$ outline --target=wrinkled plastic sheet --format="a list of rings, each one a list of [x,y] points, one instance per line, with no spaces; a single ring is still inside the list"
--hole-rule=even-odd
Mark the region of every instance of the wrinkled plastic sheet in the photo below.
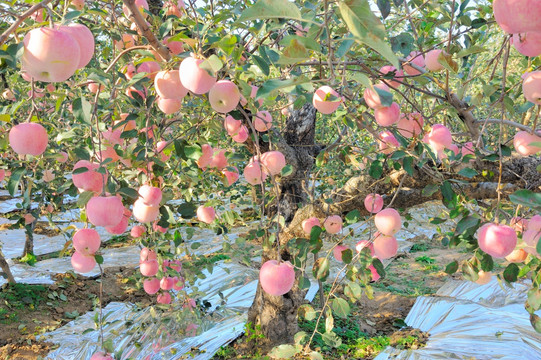
[[[533,328],[529,320],[529,314],[524,308],[528,286],[524,284],[514,284],[512,288],[502,288],[494,277],[491,282],[485,285],[479,285],[474,282],[450,280],[433,296],[418,298],[405,320],[408,325],[429,333],[429,338],[425,347],[414,350],[400,350],[389,347],[377,356],[376,360],[398,359],[403,360],[472,359],[483,360],[496,359],[515,360],[520,359],[528,360],[541,359],[541,336]]]
[[[103,328],[105,340],[111,339],[116,351],[122,351],[121,359],[149,360],[166,359],[179,359],[183,354],[193,353],[188,358],[203,360],[209,359],[222,347],[235,339],[244,332],[248,309],[253,301],[257,287],[258,271],[235,263],[219,262],[211,274],[204,270],[207,279],[197,281],[193,288],[206,293],[205,300],[211,303],[207,316],[198,321],[198,334],[194,336],[180,336],[174,330],[186,328],[188,324],[176,323],[163,324],[152,318],[151,307],[139,309],[132,305],[123,303],[111,303],[102,310],[104,314],[111,313],[107,319],[107,323]],[[66,360],[70,359],[89,359],[92,354],[99,349],[98,331],[83,332],[87,329],[95,329],[94,318],[96,312],[92,311],[58,329],[40,336],[39,340],[58,344],[61,346],[47,355],[46,359]],[[138,327],[142,324],[147,324],[142,330]]]

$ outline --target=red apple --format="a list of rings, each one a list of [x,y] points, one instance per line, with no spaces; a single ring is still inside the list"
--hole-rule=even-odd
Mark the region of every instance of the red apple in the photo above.
[[[80,56],[79,61],[77,67],[79,69],[83,68],[89,63],[92,58],[94,54],[94,50],[95,46],[94,37],[91,31],[85,25],[76,23],[72,23],[68,25],[63,25],[56,27],[60,30],[72,36],[76,41],[79,46],[80,52]]]
[[[74,74],[78,67],[80,61],[81,53],[80,47],[76,39],[66,32],[56,29],[48,27],[44,27],[34,29],[28,32],[24,38],[24,52],[21,58],[22,66],[22,70],[27,72],[30,76],[39,81],[50,82],[61,82],[65,81]]]
[[[236,108],[240,100],[240,92],[238,88],[234,83],[229,80],[220,80],[214,84],[210,90],[208,95],[211,108],[220,113],[228,113]]]
[[[378,194],[370,194],[365,197],[364,204],[366,210],[372,213],[378,213],[383,207],[384,202],[382,196]]]
[[[522,156],[526,156],[533,155],[541,151],[541,145],[539,146],[531,145],[534,143],[541,143],[541,137],[534,134],[530,134],[529,132],[525,131],[518,131],[514,137],[513,143],[516,151]]]
[[[178,70],[171,70],[167,71],[161,71],[157,73],[154,79],[154,83],[156,91],[159,96],[164,99],[174,99],[181,100],[187,95],[188,91],[181,83]]]
[[[409,75],[420,75],[421,71],[417,70],[412,66],[408,64],[411,64],[416,65],[421,68],[425,68],[425,60],[423,55],[419,52],[414,51],[412,52],[411,52],[407,59],[408,63],[403,66],[405,72]]]
[[[524,97],[529,101],[537,105],[541,105],[541,71],[534,71],[523,75],[523,85],[522,85]]]
[[[232,137],[233,140],[238,143],[244,143],[248,138],[249,134],[248,129],[246,126],[242,125],[239,130],[238,133],[233,136]]]
[[[213,207],[206,207],[202,205],[198,207],[197,212],[196,210],[198,220],[208,224],[210,224],[214,221],[215,217],[215,211]]]
[[[424,120],[421,114],[417,112],[407,114],[402,114],[400,119],[397,124],[398,131],[403,137],[411,138],[418,135],[422,132],[422,128],[424,123]]]
[[[289,292],[293,286],[295,279],[295,274],[293,266],[290,262],[283,262],[279,263],[275,260],[268,260],[261,267],[259,276],[260,284],[264,291],[271,295],[280,296]]]
[[[371,88],[365,88],[363,96],[365,101],[368,107],[373,108],[371,109],[376,109],[384,107],[381,102],[380,96],[376,90],[372,90]],[[375,88],[388,92],[390,91],[389,87],[383,83],[378,84],[374,85],[374,89]]]
[[[493,0],[493,7],[494,17],[496,21],[504,31],[511,34],[520,33],[531,31],[539,31],[541,28],[541,3],[536,0]]]
[[[152,260],[157,260],[157,255],[155,251],[146,247],[145,247],[141,249],[140,254],[140,262],[142,262]]]
[[[133,215],[139,222],[144,223],[149,223],[155,221],[159,216],[159,212],[160,206],[151,206],[144,203],[143,199],[137,199],[133,205]]]
[[[513,44],[517,51],[523,55],[531,57],[535,57],[541,55],[541,32],[536,31],[534,32],[522,33],[514,34],[511,40]]]
[[[442,50],[438,49],[434,49],[436,50],[432,50],[425,54],[425,60],[426,68],[430,71],[435,72],[440,71],[444,69],[444,67],[438,60],[439,56],[442,52]]]
[[[271,175],[276,175],[280,174],[282,169],[286,166],[286,162],[285,157],[281,152],[277,151],[269,151],[261,154],[261,163],[263,166],[263,170],[267,172]]]
[[[136,225],[138,226],[135,226],[131,229],[130,234],[132,237],[137,238],[141,237],[146,231],[145,227],[140,225]]]
[[[506,260],[512,263],[521,263],[525,261],[528,255],[528,253],[523,249],[514,249],[510,254],[505,257]]]
[[[379,140],[379,150],[384,154],[388,154],[392,153],[395,149],[399,147],[400,145],[398,141],[393,134],[389,131],[384,131],[379,134],[379,136],[381,140]]]
[[[86,206],[87,218],[94,226],[113,227],[119,224],[123,217],[124,211],[124,207],[120,198],[116,196],[96,196],[89,200]]]
[[[243,121],[234,119],[231,115],[227,115],[224,121],[224,127],[229,135],[232,136],[236,134],[237,134],[241,127]]]
[[[85,255],[75,251],[71,258],[71,262],[72,266],[77,272],[82,273],[87,273],[93,270],[96,265],[95,259],[93,255]]]
[[[175,283],[175,279],[172,277],[165,277],[160,280],[160,288],[163,290],[168,290],[172,289]]]
[[[206,70],[199,67],[204,60],[200,59],[196,59],[193,57],[188,57],[180,63],[179,74],[182,85],[187,89],[195,94],[203,94],[208,92],[216,82],[216,77],[209,74]]]
[[[99,165],[90,162],[86,160],[79,160],[75,165],[73,169],[74,170],[81,168],[86,168],[87,171],[80,173],[72,175],[72,179],[75,186],[80,189],[84,191],[92,191],[98,193],[102,191],[104,185],[107,181],[107,174],[102,174],[96,171],[99,167]]]
[[[342,252],[349,249],[347,246],[341,245],[336,245],[333,249],[333,255],[336,260],[340,262],[342,262]]]
[[[214,151],[210,144],[205,144],[201,146],[202,150],[202,154],[200,157],[197,161],[197,163],[198,167],[204,170],[205,169],[211,164],[214,153]]]
[[[139,188],[138,193],[139,195],[142,199],[145,204],[151,206],[159,206],[162,199],[162,192],[160,188],[151,186],[149,185],[143,185]]]
[[[392,125],[396,123],[400,120],[400,107],[395,101],[388,107],[381,107],[376,109],[374,113],[375,118],[377,123],[381,126],[387,127]]]
[[[387,208],[382,210],[376,214],[374,219],[376,227],[380,233],[384,234],[382,235],[392,236],[398,232],[402,226],[402,222],[399,213],[395,209]]]
[[[272,127],[272,118],[271,114],[267,111],[258,111],[253,119],[252,118],[253,124],[255,129],[260,132],[264,132],[270,130]]]
[[[479,247],[486,253],[496,258],[503,258],[511,253],[515,249],[517,242],[517,236],[515,230],[509,226],[492,223],[487,223],[480,228],[477,235]]]
[[[73,245],[76,251],[83,255],[92,255],[99,249],[101,241],[100,237],[97,231],[93,229],[86,228],[84,229],[80,229],[74,234],[73,239]]]
[[[331,234],[335,234],[339,233],[342,229],[343,222],[341,217],[338,215],[334,215],[327,217],[324,221],[323,225],[326,231]]]
[[[169,292],[164,292],[166,293],[159,294],[157,297],[157,303],[162,304],[170,304],[172,299],[171,300],[171,296]]]
[[[312,217],[302,221],[302,228],[304,232],[308,235],[312,234],[311,233],[312,228],[315,226],[321,226],[321,224],[318,218],[316,217]]]
[[[140,263],[140,271],[142,275],[147,277],[151,277],[156,275],[159,269],[159,265],[157,260],[148,260]]]
[[[95,352],[90,359],[91,360],[114,360],[112,356],[106,353],[100,352]]]
[[[251,184],[252,185],[256,185],[260,184],[266,180],[267,176],[267,174],[263,171],[259,161],[256,160],[251,162],[245,167],[244,172],[244,176],[247,182]]]
[[[388,259],[396,255],[398,248],[398,243],[395,237],[390,236],[386,236],[382,234],[377,233],[373,235],[375,238],[373,242],[375,256],[381,260]]]
[[[392,80],[386,80],[390,87],[394,88],[394,89],[398,88],[401,84],[402,83],[395,80],[404,81],[404,77],[403,79],[404,74],[402,70],[397,70],[394,66],[388,65],[387,66],[383,66],[379,71],[383,74],[393,73],[395,74]]]
[[[35,123],[22,123],[12,127],[9,133],[9,143],[11,147],[17,154],[23,155],[30,154],[28,155],[39,156],[44,152],[48,144],[48,137],[46,129],[42,125]]]
[[[144,291],[148,294],[152,295],[157,293],[160,289],[160,279],[156,278],[151,278],[153,279],[147,279],[143,280],[143,285]]]
[[[313,105],[317,110],[323,114],[330,114],[334,112],[341,105],[342,99],[336,91],[330,87],[325,85],[317,89],[313,96]]]
[[[356,249],[357,253],[359,253],[365,248],[369,248],[371,256],[375,256],[374,244],[370,241],[366,240],[360,240],[362,241],[357,242],[355,249]]]
[[[226,179],[228,186],[230,186],[237,181],[239,177],[239,173],[237,168],[235,167],[231,167],[235,169],[235,171],[231,171],[224,169],[222,172],[226,178]]]

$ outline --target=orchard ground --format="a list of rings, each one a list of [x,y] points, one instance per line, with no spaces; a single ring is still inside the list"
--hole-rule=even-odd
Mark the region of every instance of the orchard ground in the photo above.
[[[441,243],[442,236],[437,234],[431,240],[424,236],[415,236],[410,240],[413,244],[410,252],[401,252],[386,268],[387,276],[373,284],[374,292],[373,300],[365,296],[353,304],[351,314],[345,319],[337,319],[337,333],[342,339],[343,345],[332,351],[316,336],[315,346],[320,348],[325,358],[336,359],[352,357],[373,358],[388,345],[392,343],[402,346],[417,346],[426,340],[426,335],[413,336],[399,331],[417,296],[434,294],[450,276],[443,271],[446,263],[467,258],[467,254],[456,249],[450,250]],[[21,283],[13,285],[4,284],[0,297],[0,322],[2,330],[0,334],[0,357],[11,359],[40,359],[56,348],[54,344],[36,340],[36,336],[55,329],[94,309],[97,303],[99,283],[95,278],[88,278],[71,272],[54,276],[55,283],[51,285],[32,285]],[[134,268],[114,267],[105,269],[103,307],[112,301],[130,303],[141,307],[154,306],[154,297],[137,288],[138,273]],[[227,359],[241,357],[249,359],[259,356],[257,346],[261,336],[256,330],[247,325],[246,334],[222,349],[215,355],[215,359]],[[102,244],[105,253],[112,248],[133,246],[134,242],[129,236],[118,236]],[[36,232],[53,236],[59,234],[44,223],[39,223]],[[315,322],[299,318],[300,330],[314,331]],[[208,256],[209,261],[228,259],[220,251]],[[59,257],[59,252],[36,256],[38,261]],[[312,304],[316,309],[320,307],[320,299],[317,295]],[[339,286],[337,295],[343,296],[343,288]],[[9,232],[9,225],[3,225],[1,230]],[[405,230],[415,235],[415,228]],[[324,285],[326,294],[330,285]],[[257,269],[258,264],[254,262],[253,267]]]

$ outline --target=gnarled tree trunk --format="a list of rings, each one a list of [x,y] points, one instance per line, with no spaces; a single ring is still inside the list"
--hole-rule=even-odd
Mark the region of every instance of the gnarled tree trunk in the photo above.
[[[286,219],[286,224],[290,223],[306,196],[302,184],[307,181],[320,147],[314,144],[316,111],[310,103],[299,110],[294,112],[287,118],[285,131],[278,136],[282,139],[276,145],[277,149],[285,155],[287,163],[293,166],[293,173],[281,179],[279,186],[278,204],[273,205],[274,210],[279,209],[280,213]],[[278,344],[289,343],[293,341],[293,336],[298,332],[297,319],[298,308],[303,304],[306,291],[300,290],[296,283],[292,290],[283,296],[275,296],[265,293],[259,284],[254,301],[248,313],[248,321],[255,326],[260,325],[269,348]],[[273,248],[263,252],[262,263],[277,257],[277,251]],[[281,251],[281,259],[285,261],[290,260],[290,255],[283,245]],[[279,236],[282,244],[289,240],[288,235],[282,232]]]

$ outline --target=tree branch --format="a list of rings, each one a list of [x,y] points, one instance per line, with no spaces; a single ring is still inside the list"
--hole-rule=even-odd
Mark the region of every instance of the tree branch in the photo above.
[[[150,44],[159,54],[164,60],[169,61],[171,57],[170,54],[169,49],[162,44],[158,40],[154,34],[150,29],[146,21],[141,14],[139,10],[135,4],[135,0],[123,0],[123,2],[129,10],[130,17],[142,32],[144,37],[148,40]]]
[[[46,7],[52,0],[45,0],[33,6],[25,12],[20,16],[17,19],[5,32],[0,35],[0,45],[2,45],[7,39],[10,34],[13,33],[24,20],[38,10]]]

